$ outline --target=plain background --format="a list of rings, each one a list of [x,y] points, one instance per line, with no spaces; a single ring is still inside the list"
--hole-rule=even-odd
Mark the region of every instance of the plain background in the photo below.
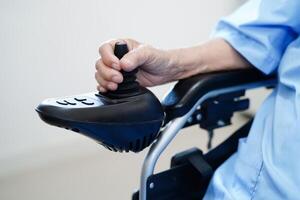
[[[34,110],[40,101],[48,97],[62,96],[91,91],[95,90],[96,84],[94,80],[94,65],[98,55],[98,48],[103,41],[113,38],[129,37],[151,44],[156,47],[166,49],[170,48],[185,47],[198,44],[208,39],[210,34],[219,18],[233,11],[243,1],[239,0],[220,1],[216,0],[200,0],[180,1],[168,0],[162,1],[154,0],[150,1],[142,0],[89,0],[85,1],[73,0],[0,0],[0,86],[1,94],[0,101],[1,105],[0,118],[0,200],[82,199],[129,199],[131,193],[138,185],[141,164],[147,150],[139,154],[117,154],[108,151],[89,139],[77,134],[46,125],[38,117]],[[193,127],[184,131],[171,146],[161,160],[158,169],[167,169],[170,156],[179,151],[196,145],[205,150],[207,135],[197,127]],[[265,90],[249,94],[253,97],[252,110],[257,109],[265,94]],[[168,90],[172,84],[150,88],[160,99]],[[232,128],[219,130],[215,144],[225,138]],[[237,126],[243,122],[243,118],[236,118]]]

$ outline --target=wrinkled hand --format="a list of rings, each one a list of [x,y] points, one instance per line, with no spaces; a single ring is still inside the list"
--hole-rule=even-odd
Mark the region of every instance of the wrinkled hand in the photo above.
[[[99,51],[101,57],[96,63],[96,70],[95,77],[99,85],[98,85],[97,89],[101,92],[105,92],[109,90],[116,90],[119,83],[123,82],[123,77],[119,70],[131,71],[138,67],[140,68],[137,74],[137,80],[141,85],[146,87],[158,85],[175,80],[177,80],[177,77],[180,72],[178,68],[173,66],[174,57],[170,51],[160,50],[148,45],[140,43],[134,40],[130,39],[123,39],[121,40],[112,40],[104,43],[100,46]],[[115,42],[126,42],[130,51],[120,60],[114,55],[114,48]]]

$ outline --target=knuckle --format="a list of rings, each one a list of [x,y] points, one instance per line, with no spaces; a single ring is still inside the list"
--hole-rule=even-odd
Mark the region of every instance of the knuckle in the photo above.
[[[95,75],[95,79],[96,79],[98,83],[103,83],[103,79],[100,73],[98,72],[96,72]]]
[[[94,76],[95,76],[95,78],[99,84],[101,81],[101,80],[100,76],[98,72],[96,72]]]
[[[142,44],[141,47],[144,51],[150,51],[153,47],[151,45],[147,44]]]
[[[143,45],[141,46],[137,49],[137,53],[135,54],[134,59],[136,63],[141,64],[146,60],[147,60],[147,58],[149,54],[149,50],[147,46]]]
[[[148,44],[147,43],[144,47],[144,56],[143,54],[144,58],[145,63],[146,62],[151,60],[156,56],[155,53],[155,48],[152,46]]]
[[[107,82],[102,79],[99,79],[99,82],[98,82],[100,86],[105,87],[103,88],[107,87]]]
[[[106,41],[102,43],[98,49],[100,55],[101,55],[105,52],[106,48],[111,47],[111,42],[110,41]]]
[[[107,72],[105,68],[103,67],[102,66],[99,70],[99,75],[104,78],[106,77]]]
[[[103,59],[98,59],[95,63],[95,67],[98,71],[101,66],[102,60]]]
[[[119,40],[115,38],[111,39],[110,39],[103,43],[113,45]]]
[[[101,44],[99,48],[98,47],[98,51],[101,55],[103,51],[103,48],[105,44]]]
[[[150,45],[146,44],[143,45],[139,48],[141,48],[141,52],[143,57],[146,58],[151,52],[152,47]]]
[[[153,47],[149,44],[142,44],[143,47],[147,49],[149,49]]]
[[[115,73],[110,70],[109,68],[105,67],[101,67],[98,72],[99,72],[99,76],[103,79],[107,80],[111,80],[113,76]]]
[[[128,45],[128,48],[131,50],[138,47],[140,44],[139,42],[131,38],[124,38],[124,42],[125,40]]]

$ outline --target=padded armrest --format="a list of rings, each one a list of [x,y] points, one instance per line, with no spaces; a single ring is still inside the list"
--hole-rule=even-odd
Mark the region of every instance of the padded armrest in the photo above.
[[[179,81],[165,98],[162,102],[163,106],[168,118],[171,119],[182,116],[188,112],[202,96],[211,91],[230,87],[253,83],[265,81],[274,81],[274,86],[276,82],[276,78],[275,74],[266,76],[255,68],[251,68],[249,69],[237,70],[217,72],[205,74],[201,74],[184,79]]]

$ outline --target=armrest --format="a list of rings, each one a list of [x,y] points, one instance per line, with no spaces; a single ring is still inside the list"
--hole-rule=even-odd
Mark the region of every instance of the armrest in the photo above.
[[[199,98],[211,91],[232,87],[245,85],[249,85],[257,83],[263,83],[258,86],[274,86],[276,83],[276,75],[265,75],[256,69],[252,68],[249,69],[237,70],[217,72],[205,74],[200,74],[186,79],[180,80],[168,94],[162,102],[164,109],[168,118],[171,119],[182,116],[188,112],[195,105]]]

